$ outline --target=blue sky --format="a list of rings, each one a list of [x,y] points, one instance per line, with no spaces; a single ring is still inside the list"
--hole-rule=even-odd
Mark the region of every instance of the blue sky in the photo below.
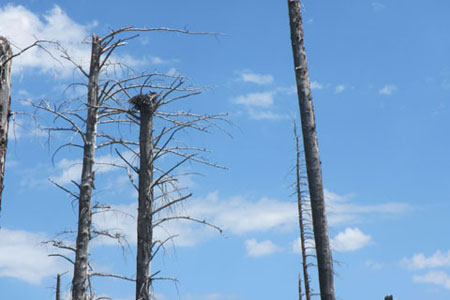
[[[185,178],[183,182],[195,195],[182,207],[186,212],[208,220],[224,228],[224,234],[189,224],[171,224],[166,230],[180,235],[154,265],[165,276],[177,277],[180,283],[156,282],[154,288],[158,300],[295,299],[300,260],[296,245],[298,234],[296,205],[288,186],[295,180],[290,172],[296,158],[291,122],[298,116],[286,1],[115,1],[71,1],[2,1],[0,5],[0,32],[19,48],[29,45],[36,38],[58,40],[85,64],[89,58],[89,46],[80,42],[93,32],[104,34],[111,28],[133,25],[137,27],[171,27],[228,34],[219,37],[156,33],[143,34],[120,51],[118,58],[137,68],[185,74],[198,86],[207,87],[204,93],[191,99],[187,108],[199,112],[228,112],[233,125],[229,128],[232,138],[220,132],[207,136],[185,135],[185,141],[212,149],[210,159],[228,167],[228,172],[194,164],[185,166],[183,171],[204,174]],[[449,227],[450,165],[448,132],[450,83],[449,1],[342,1],[304,1],[304,29],[311,77],[334,257],[337,261],[335,284],[338,299],[381,299],[389,293],[396,299],[450,299],[450,246],[445,229]],[[0,226],[0,299],[53,299],[56,273],[70,272],[63,276],[63,290],[70,290],[71,267],[61,260],[47,256],[52,250],[40,244],[59,233],[76,227],[76,210],[68,197],[48,182],[49,177],[65,185],[78,178],[80,153],[74,149],[61,152],[51,164],[52,151],[70,138],[60,134],[49,142],[29,118],[17,114],[10,135]],[[72,67],[55,62],[47,55],[35,49],[14,60],[12,106],[13,111],[31,111],[23,99],[56,101],[80,91],[64,91],[65,85],[78,78]],[[96,270],[134,275],[134,218],[108,214],[96,220],[98,226],[123,229],[131,244],[124,249],[99,240],[92,248],[92,260]],[[133,215],[136,207],[135,195],[121,171],[99,166],[95,200],[112,205]],[[95,280],[97,294],[121,300],[133,299],[133,285],[115,280]],[[110,162],[116,160],[110,151],[98,152],[99,161]],[[314,289],[318,290],[314,273]]]

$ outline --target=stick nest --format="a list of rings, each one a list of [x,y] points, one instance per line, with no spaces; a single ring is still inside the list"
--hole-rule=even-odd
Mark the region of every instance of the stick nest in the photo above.
[[[156,101],[155,101],[158,96],[158,93],[152,92],[147,93],[149,94],[140,94],[133,97],[128,101],[133,105],[133,109],[141,110],[146,108],[150,108],[154,105]]]

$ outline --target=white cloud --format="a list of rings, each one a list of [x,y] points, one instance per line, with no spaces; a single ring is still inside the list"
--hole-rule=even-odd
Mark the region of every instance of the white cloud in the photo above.
[[[341,196],[326,190],[324,190],[327,205],[328,221],[331,226],[346,225],[353,223],[358,223],[369,217],[373,217],[375,215],[399,215],[411,211],[412,207],[408,204],[397,202],[393,202],[371,205],[360,205],[352,203],[351,200],[354,196],[352,194]]]
[[[312,81],[311,84],[311,89],[322,89],[325,87],[322,84],[317,81]]]
[[[94,25],[81,25],[69,18],[67,14],[58,6],[55,6],[43,16],[38,16],[23,6],[9,4],[0,9],[0,19],[2,19],[0,26],[0,32],[9,39],[13,46],[13,51],[18,52],[17,47],[21,49],[30,45],[38,39],[44,40],[59,41],[64,48],[70,49],[71,55],[85,66],[88,62],[90,57],[90,49],[88,44],[82,42],[89,34],[89,30]],[[15,58],[13,72],[17,72],[24,68],[36,68],[46,72],[54,71],[60,76],[69,76],[74,67],[68,62],[62,60],[58,63],[42,49],[35,47]],[[46,44],[50,51],[53,51],[51,44]],[[16,24],[12,27],[8,24]]]
[[[336,85],[335,92],[336,94],[341,93],[345,90],[346,86],[345,88],[345,85],[338,85],[337,87]]]
[[[232,102],[239,104],[244,106],[250,119],[255,120],[278,120],[288,118],[290,117],[287,114],[275,112],[273,108],[274,100],[274,96],[278,93],[282,93],[289,94],[291,89],[279,88],[273,91],[254,93],[245,94],[232,99]]]
[[[376,270],[381,270],[383,267],[383,265],[379,263],[375,262],[371,260],[367,260],[365,263],[365,266],[371,269]]]
[[[42,15],[38,15],[21,5],[8,4],[0,9],[0,18],[2,21],[0,25],[0,31],[10,42],[15,53],[31,45],[37,40],[44,40],[54,42],[58,42],[62,49],[66,49],[71,58],[86,70],[88,70],[91,52],[91,48],[89,41],[91,35],[90,30],[97,25],[96,21],[89,24],[81,24],[73,20],[57,5]],[[29,49],[14,59],[13,68],[13,74],[17,74],[28,68],[33,69],[50,74],[54,74],[55,78],[68,78],[74,75],[74,65],[65,59],[61,58],[61,52],[58,46],[53,43],[43,43],[42,45],[46,50],[39,47],[34,47]],[[138,68],[151,62],[156,65],[169,62],[159,57],[153,56],[149,58],[135,58],[126,54],[121,55],[113,55],[110,60],[116,62],[120,61],[128,66]],[[9,26],[9,24],[15,24],[15,26]]]
[[[235,103],[253,107],[260,107],[267,108],[272,106],[274,101],[273,100],[275,93],[273,92],[262,92],[260,93],[250,93],[246,95],[242,95],[235,98],[233,100]]]
[[[300,253],[302,252],[301,245],[301,241],[299,236],[298,238],[291,243],[291,251],[294,253]],[[314,238],[310,238],[305,241],[305,245],[306,249],[305,249],[307,254],[313,253],[315,248],[315,243]]]
[[[203,199],[197,199],[191,202],[191,206],[187,209],[192,215],[205,217],[229,232],[236,234],[241,234],[258,231],[260,232],[273,229],[284,230],[288,229],[295,225],[297,220],[297,214],[295,203],[278,201],[266,198],[263,198],[257,201],[250,201],[242,197],[238,196],[220,201],[218,193],[212,193]]]
[[[411,258],[404,258],[402,261],[403,264],[412,269],[422,269],[429,268],[446,267],[450,267],[450,250],[443,254],[439,249],[431,257],[427,257],[422,253],[416,254]]]
[[[333,249],[339,252],[349,252],[358,250],[370,244],[372,240],[371,236],[363,233],[360,229],[356,228],[346,228],[344,232],[338,233],[331,241],[331,245]]]
[[[378,91],[380,93],[378,94],[385,95],[390,95],[396,91],[397,89],[398,88],[394,85],[386,85]]]
[[[8,128],[8,138],[17,140],[26,137],[32,137],[37,138],[42,137],[46,137],[48,136],[47,132],[43,130],[30,118],[18,117],[14,115],[10,120]]]
[[[265,85],[273,83],[274,79],[275,78],[271,75],[267,75],[254,73],[252,72],[245,71],[240,73],[240,77],[239,79],[244,82],[254,83],[260,85]]]
[[[230,294],[216,293],[208,293],[210,294],[196,295],[188,295],[186,296],[186,300],[234,300],[238,298],[237,295]],[[158,300],[160,299],[158,298],[157,298]]]
[[[80,159],[71,160],[67,159],[62,159],[56,164],[58,175],[49,177],[54,181],[59,184],[67,184],[73,181],[79,181],[81,176],[82,164],[82,160]],[[113,165],[124,166],[124,162],[118,157],[110,154],[99,156],[95,159],[95,173],[100,174],[110,172],[119,169]],[[128,151],[123,153],[121,155],[130,160],[132,159],[132,153]]]
[[[268,240],[263,241],[259,242],[255,239],[245,240],[246,251],[247,255],[253,257],[259,257],[269,255],[278,252],[282,251],[282,248],[281,248],[273,243],[272,241]]]
[[[163,59],[157,56],[152,56],[151,58],[151,62],[154,64],[158,65],[159,64],[165,64],[170,62],[168,61]]]
[[[450,289],[450,276],[446,273],[442,271],[431,271],[423,275],[419,275],[413,276],[413,280],[414,282],[427,283],[432,283],[443,287],[447,289]]]
[[[383,4],[378,2],[372,2],[371,4],[373,11],[378,12],[383,10],[387,7]]]
[[[33,284],[39,284],[43,278],[70,270],[71,266],[69,266],[60,258],[47,256],[54,251],[41,242],[48,239],[40,234],[25,231],[13,230],[2,228],[0,231],[0,276],[13,277],[27,282]]]
[[[250,119],[255,120],[277,120],[289,118],[290,117],[286,114],[282,114],[278,113],[268,110],[257,110],[249,108],[248,107],[248,112]]]
[[[297,230],[298,226],[297,205],[294,201],[287,202],[264,198],[254,201],[238,196],[224,199],[220,199],[219,195],[216,191],[202,198],[189,199],[181,206],[176,207],[175,211],[178,215],[191,216],[201,220],[205,220],[222,228],[226,237],[228,234],[239,235],[272,231],[284,232]],[[365,219],[367,214],[391,215],[404,212],[404,209],[391,209],[389,203],[380,205],[366,206],[361,206],[349,203],[348,196],[344,197],[326,191],[327,202],[332,202],[334,207],[328,210],[330,226],[347,225]],[[173,221],[156,230],[154,235],[161,239],[170,235],[178,235],[173,241],[178,246],[193,246],[207,239],[217,236],[217,232],[208,227],[187,221]],[[129,242],[134,243],[136,239],[136,203],[128,205],[113,206],[113,210],[126,212],[124,213],[111,212],[95,215],[94,222],[99,229],[117,229],[125,234]],[[351,228],[337,237],[338,247],[342,239],[348,238],[352,233],[363,242],[366,236],[356,229]],[[99,244],[114,244],[113,241],[100,240]]]

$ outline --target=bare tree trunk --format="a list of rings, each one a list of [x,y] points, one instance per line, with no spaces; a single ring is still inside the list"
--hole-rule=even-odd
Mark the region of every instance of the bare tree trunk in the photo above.
[[[332,255],[330,247],[324,195],[323,188],[321,167],[315,123],[313,106],[304,43],[302,23],[300,4],[299,0],[288,0],[291,34],[291,38],[293,53],[299,103],[302,127],[303,140],[312,213],[313,225],[315,239],[318,267],[320,290],[322,300],[335,300],[335,294],[333,272]]]
[[[307,260],[306,247],[304,219],[304,211],[302,195],[301,184],[301,170],[300,164],[301,160],[300,153],[300,147],[299,138],[296,131],[296,126],[295,124],[294,131],[296,142],[296,190],[298,206],[300,236],[300,238],[302,256],[303,278],[304,278],[305,294],[306,300],[311,300],[310,281],[308,271],[308,265]]]
[[[154,105],[157,94],[150,93],[149,95],[138,95],[129,100],[140,110],[140,133],[139,137],[140,151],[139,186],[137,237],[137,260],[136,283],[136,300],[150,300],[151,276],[151,262],[152,256],[153,234],[152,218],[154,197],[153,188],[153,128],[153,121]]]
[[[299,273],[298,276],[298,290],[299,300],[302,300],[303,299],[302,294],[301,281],[301,277]]]
[[[59,274],[57,274],[57,278],[56,291],[56,300],[60,300],[60,281],[61,275]]]
[[[8,138],[8,130],[10,111],[10,107],[11,99],[10,95],[11,81],[11,62],[12,52],[8,41],[4,37],[0,37],[0,211],[1,209],[2,195],[4,178],[6,155],[7,146]]]
[[[97,129],[98,107],[98,84],[100,67],[101,45],[100,39],[97,35],[93,34],[92,39],[92,48],[88,88],[88,107],[84,147],[83,158],[83,162],[80,187],[79,202],[78,231],[76,245],[76,255],[74,267],[74,274],[72,284],[72,296],[74,300],[87,300],[88,263],[90,234],[92,217],[91,212],[91,192],[94,187],[94,167]]]

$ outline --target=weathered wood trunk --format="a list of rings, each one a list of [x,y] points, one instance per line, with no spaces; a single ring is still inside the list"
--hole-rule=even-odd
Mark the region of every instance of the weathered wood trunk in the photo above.
[[[91,193],[94,186],[94,171],[95,155],[98,115],[98,86],[100,67],[101,45],[99,37],[93,33],[92,40],[92,48],[88,88],[88,107],[83,156],[83,161],[80,188],[79,203],[78,228],[76,246],[76,254],[72,284],[72,296],[73,300],[87,300],[87,295],[88,263],[90,234],[92,217],[91,210]]]
[[[330,247],[324,195],[322,179],[321,165],[320,161],[313,106],[304,42],[301,14],[300,4],[299,0],[288,0],[292,46],[297,86],[298,98],[300,110],[306,166],[307,170],[308,183],[310,195],[314,234],[318,265],[319,280],[321,297],[322,300],[335,300],[334,277],[333,272],[332,255]]]
[[[137,242],[136,300],[151,300],[150,292],[151,284],[151,263],[152,255],[153,233],[152,220],[154,197],[152,184],[153,182],[153,157],[154,153],[153,144],[153,125],[154,101],[157,94],[151,94],[147,95],[140,95],[133,97],[130,101],[140,110],[140,134],[139,136],[140,150],[139,186],[138,205]]]
[[[301,163],[299,138],[296,133],[296,129],[295,127],[296,150],[296,190],[298,206],[300,236],[300,238],[302,256],[303,278],[304,278],[305,294],[306,300],[311,300],[310,281],[308,271],[308,267],[306,249],[304,218],[304,208],[302,196],[301,181],[301,168],[300,163]]]
[[[303,298],[302,294],[301,281],[301,277],[299,273],[298,276],[298,290],[299,300],[302,300]]]
[[[61,275],[59,274],[57,274],[57,278],[56,291],[56,300],[60,300],[60,281]]]
[[[8,41],[4,37],[0,37],[0,209],[1,211],[2,195],[4,184],[4,177],[8,136],[8,131],[11,99],[10,95],[11,89],[11,62],[12,52]]]

